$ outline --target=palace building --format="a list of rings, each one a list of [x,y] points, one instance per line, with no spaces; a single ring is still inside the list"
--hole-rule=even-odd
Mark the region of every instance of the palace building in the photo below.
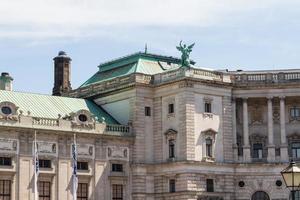
[[[71,58],[64,52],[60,52],[54,59],[54,82],[53,95],[45,95],[13,91],[13,78],[7,73],[2,73],[0,83],[0,200],[33,200],[34,194],[33,140],[36,132],[39,158],[38,194],[40,200],[72,200],[72,163],[71,146],[75,133],[77,139],[78,165],[78,179],[77,200],[83,200],[272,200],[289,200],[290,191],[286,187],[280,173],[291,159],[300,161],[300,70],[218,71],[200,67],[192,61],[189,67],[181,66],[181,59],[172,57],[140,52],[100,64],[94,75],[78,88],[72,89],[70,80]]]

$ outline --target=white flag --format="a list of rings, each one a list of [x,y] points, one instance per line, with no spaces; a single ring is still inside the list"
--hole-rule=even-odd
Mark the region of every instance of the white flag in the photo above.
[[[73,200],[77,200],[77,189],[78,185],[77,168],[77,152],[76,137],[74,133],[74,143],[72,145],[72,163],[73,171],[72,178],[73,186],[72,190],[73,194]]]

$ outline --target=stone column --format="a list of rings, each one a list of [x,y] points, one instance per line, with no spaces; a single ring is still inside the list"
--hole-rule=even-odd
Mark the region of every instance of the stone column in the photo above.
[[[250,153],[249,136],[249,129],[248,124],[249,126],[248,119],[248,111],[247,98],[243,98],[243,140],[244,138],[243,154],[244,162],[250,162],[251,160]]]
[[[273,122],[273,116],[272,99],[274,98],[270,97],[269,97],[267,101],[268,111],[268,156],[267,158],[268,162],[274,162],[275,160],[275,150],[274,139]]]
[[[286,139],[285,119],[285,97],[283,96],[281,97],[280,98],[280,128],[281,138],[280,153],[280,157],[282,162],[288,162],[289,160],[288,151],[288,147]]]
[[[232,147],[233,145],[234,161],[238,161],[238,153],[237,140],[236,123],[236,99],[234,98],[232,98],[232,126],[233,142]]]

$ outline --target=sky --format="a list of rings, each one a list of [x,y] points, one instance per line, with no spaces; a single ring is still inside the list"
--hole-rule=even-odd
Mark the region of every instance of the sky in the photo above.
[[[188,44],[196,42],[191,57],[199,67],[206,67],[214,69],[247,70],[280,69],[300,68],[300,1],[296,0],[176,0],[25,0],[0,0],[0,72],[9,72],[14,79],[14,90],[47,94],[51,94],[53,86],[53,58],[63,49],[72,59],[72,87],[76,88],[96,72],[99,64],[110,60],[140,51],[144,51],[145,44],[147,44],[148,52],[170,56],[180,57],[180,53],[175,48],[181,40]]]

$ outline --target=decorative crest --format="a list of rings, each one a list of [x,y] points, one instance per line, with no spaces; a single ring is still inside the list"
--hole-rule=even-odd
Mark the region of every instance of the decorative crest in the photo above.
[[[181,62],[182,66],[189,67],[190,65],[190,61],[189,57],[191,52],[192,52],[192,48],[194,47],[195,43],[192,44],[188,46],[185,44],[182,45],[182,41],[180,41],[179,46],[176,46],[177,49],[182,53],[181,58]]]

